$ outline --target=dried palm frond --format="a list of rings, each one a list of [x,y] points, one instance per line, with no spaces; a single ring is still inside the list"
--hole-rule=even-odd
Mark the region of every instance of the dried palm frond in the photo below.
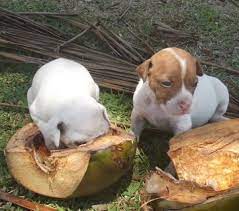
[[[50,25],[41,23],[28,18],[29,14],[19,14],[8,11],[4,9],[0,8],[0,60],[5,59],[9,62],[20,62],[37,64],[41,65],[54,58],[63,57],[78,61],[88,69],[97,83],[102,87],[123,91],[127,93],[133,93],[138,82],[138,78],[135,71],[136,66],[149,57],[153,52],[152,47],[139,38],[145,48],[134,45],[126,41],[118,35],[108,29],[100,22],[94,23],[90,23],[86,21],[80,21],[73,17],[77,14],[68,14],[74,18],[69,19],[66,14],[61,15],[57,13],[50,14],[46,13],[31,13],[30,16],[35,15],[41,15],[62,20],[69,24],[75,29],[80,30],[80,33],[73,37],[70,37],[64,33]],[[94,34],[97,39],[108,46],[108,53],[85,46],[76,41],[82,36],[86,36],[89,31]],[[232,117],[239,117],[239,98],[237,94],[239,90],[238,86],[234,84],[230,88],[230,103],[227,116]],[[201,61],[203,64],[223,69],[229,74],[239,76],[239,70],[235,70],[230,67],[225,67],[211,62]]]

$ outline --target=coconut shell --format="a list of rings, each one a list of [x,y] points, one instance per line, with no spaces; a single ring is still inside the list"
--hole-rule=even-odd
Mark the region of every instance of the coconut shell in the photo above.
[[[43,138],[39,130],[35,124],[31,123],[17,131],[15,135],[11,138],[6,147],[5,154],[8,167],[13,177],[21,184],[28,189],[42,195],[58,198],[65,198],[81,196],[86,196],[97,193],[114,183],[129,170],[132,164],[135,153],[136,147],[133,136],[118,128],[111,128],[109,133],[96,139],[72,149],[65,149],[48,151],[44,144]]]
[[[211,186],[215,191],[226,190],[235,187],[239,185],[239,119],[235,119],[211,124],[198,128],[192,130],[186,133],[181,134],[175,137],[170,140],[170,148],[168,154],[172,161],[177,172],[178,178],[181,180],[185,180],[195,182],[201,186]]]
[[[171,174],[165,172],[158,168],[156,171],[150,173],[146,178],[144,194],[148,196],[147,201],[153,200],[150,204],[154,210],[196,210],[235,210],[239,209],[239,123],[239,119],[235,119],[216,123],[209,124],[178,135],[174,137],[170,140],[170,146],[168,154],[174,166],[178,179],[174,178]]]
[[[158,168],[157,170],[152,172],[146,177],[145,184],[145,188],[143,192],[143,195],[146,200],[142,201],[142,210],[146,211],[153,210],[157,211],[160,210],[173,210],[196,211],[214,211],[237,210],[239,207],[239,202],[238,204],[239,194],[239,190],[238,188],[221,191],[216,191],[209,187],[202,187],[197,184],[193,182],[181,180],[176,179],[169,174]]]

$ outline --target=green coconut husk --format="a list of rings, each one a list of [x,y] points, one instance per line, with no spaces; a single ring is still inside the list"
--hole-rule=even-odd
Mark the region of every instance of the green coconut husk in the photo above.
[[[79,146],[73,149],[65,149],[48,151],[44,144],[43,138],[37,126],[31,123],[17,131],[15,135],[11,138],[6,147],[5,152],[7,164],[12,175],[16,181],[28,189],[39,194],[51,197],[60,198],[66,198],[92,195],[104,189],[114,183],[131,168],[136,148],[133,136],[118,128],[111,128],[109,133],[85,144]]]

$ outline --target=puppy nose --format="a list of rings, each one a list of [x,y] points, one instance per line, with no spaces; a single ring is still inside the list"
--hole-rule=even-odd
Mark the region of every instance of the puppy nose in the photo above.
[[[191,106],[191,104],[185,101],[179,101],[179,103],[178,104],[181,110],[185,111],[189,110],[190,106]]]

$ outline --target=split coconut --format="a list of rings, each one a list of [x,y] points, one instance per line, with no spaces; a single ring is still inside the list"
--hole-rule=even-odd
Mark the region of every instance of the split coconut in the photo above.
[[[239,209],[239,119],[225,121],[211,124],[180,134],[170,140],[170,148],[168,154],[176,171],[177,179],[170,174],[165,172],[158,168],[153,172],[147,176],[145,184],[144,198],[145,202],[152,200],[151,206],[156,210],[231,210],[235,210]],[[144,209],[150,209],[146,202]]]
[[[114,183],[131,168],[136,148],[136,144],[133,136],[124,131],[119,128],[111,128],[108,134],[101,136],[94,140],[81,145],[73,149],[65,149],[48,151],[44,144],[43,138],[37,126],[33,123],[29,123],[21,129],[17,131],[15,135],[11,138],[6,147],[5,153],[7,164],[10,172],[17,182],[21,184],[28,189],[39,194],[51,197],[60,198],[66,198],[92,195],[104,189]]]

